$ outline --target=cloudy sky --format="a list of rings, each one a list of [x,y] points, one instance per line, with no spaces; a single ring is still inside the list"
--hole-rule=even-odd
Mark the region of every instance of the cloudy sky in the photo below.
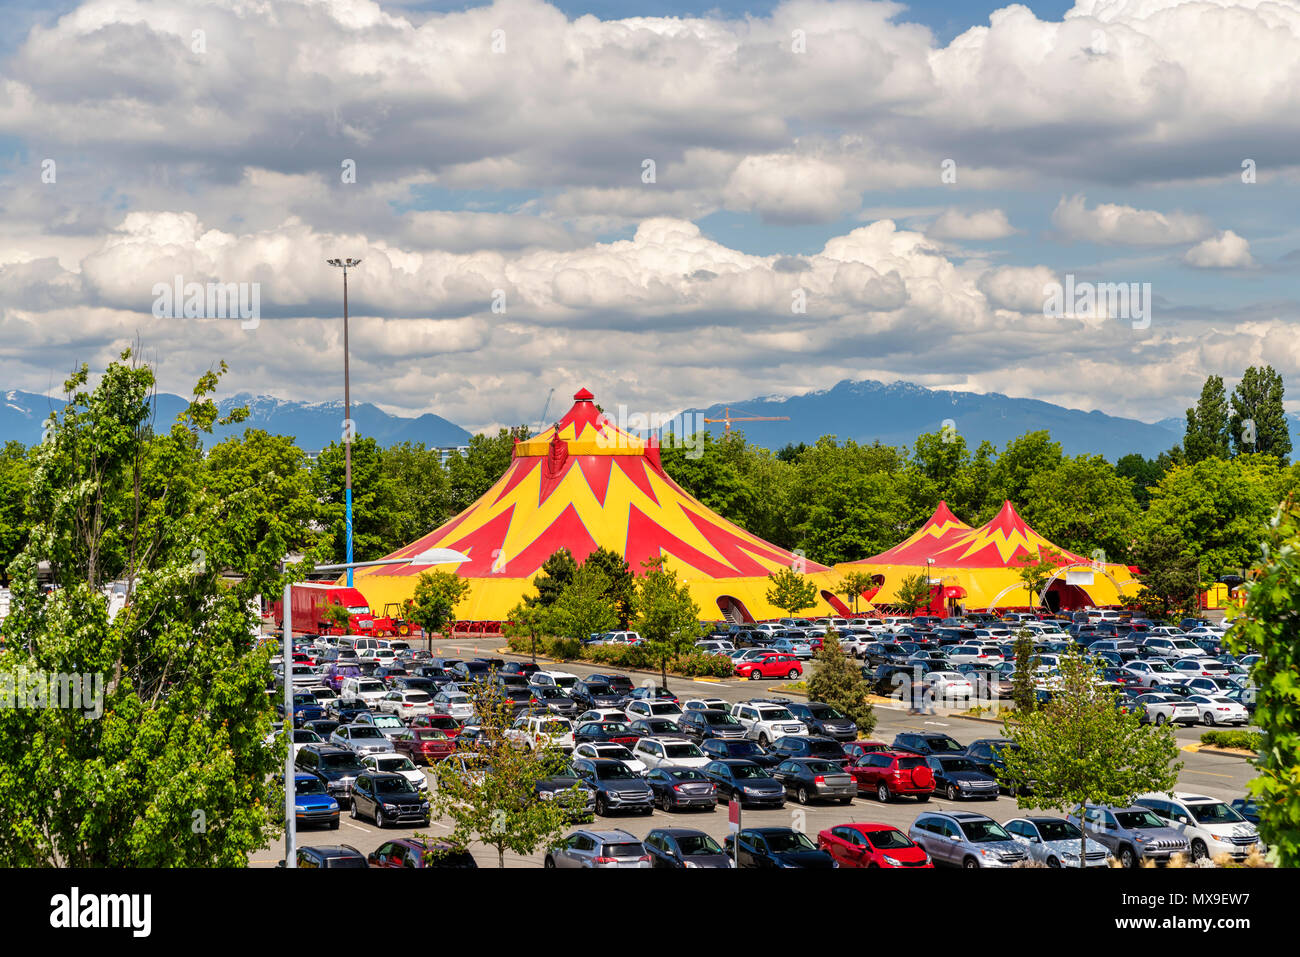
[[[587,385],[606,407],[664,410],[828,387],[843,378],[905,379],[933,387],[1002,392],[1152,421],[1184,410],[1208,373],[1234,380],[1246,366],[1269,361],[1284,374],[1300,409],[1300,216],[1299,0],[1088,0],[1021,4],[634,0],[505,0],[489,5],[351,0],[7,0],[0,52],[0,388],[52,392],[78,362],[97,368],[138,339],[170,391],[185,392],[200,372],[223,358],[232,367],[223,387],[313,402],[341,397],[341,279],[326,257],[362,258],[350,281],[353,397],[402,413],[435,412],[470,428],[538,419],[550,387],[561,397]],[[154,316],[155,285],[184,281],[259,283],[261,323]],[[1045,315],[1045,285],[1073,282],[1150,284],[1149,323],[1106,312]]]

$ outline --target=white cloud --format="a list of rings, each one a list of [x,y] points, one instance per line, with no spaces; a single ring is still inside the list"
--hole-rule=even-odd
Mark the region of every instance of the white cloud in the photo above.
[[[1240,268],[1254,266],[1254,261],[1250,252],[1248,241],[1231,230],[1225,230],[1216,236],[1206,239],[1188,251],[1184,258],[1187,263],[1198,268]]]
[[[960,240],[983,240],[1003,238],[1015,232],[1004,211],[997,208],[972,211],[968,213],[955,208],[948,208],[942,212],[926,230],[926,235],[939,239]]]
[[[1106,244],[1155,245],[1171,245],[1192,242],[1206,235],[1212,227],[1204,217],[1176,212],[1167,214],[1153,210],[1142,210],[1129,206],[1102,203],[1088,210],[1084,195],[1079,194],[1068,198],[1062,197],[1052,214],[1051,223],[1064,238]]]

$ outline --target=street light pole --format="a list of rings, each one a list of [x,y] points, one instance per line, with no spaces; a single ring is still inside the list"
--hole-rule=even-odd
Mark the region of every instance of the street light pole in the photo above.
[[[285,807],[285,867],[296,868],[296,796],[293,740],[292,609],[292,581],[284,586],[282,613],[282,655],[284,675],[284,702],[285,716],[282,728],[286,739],[287,750],[284,771]],[[349,583],[354,568],[407,564],[414,565],[458,564],[470,561],[468,556],[452,549],[434,548],[407,558],[378,560],[365,562],[314,566],[317,572],[348,571]]]
[[[344,313],[343,334],[345,389],[345,413],[344,430],[345,464],[346,561],[350,566],[353,561],[352,484],[351,467],[351,450],[352,438],[355,431],[350,412],[350,371],[347,269],[360,264],[361,259],[336,259],[326,260],[331,265],[343,269],[343,293]],[[347,587],[353,587],[353,568],[347,567]]]

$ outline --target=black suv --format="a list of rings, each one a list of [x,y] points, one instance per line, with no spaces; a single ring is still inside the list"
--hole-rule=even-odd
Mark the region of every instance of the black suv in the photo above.
[[[620,674],[600,674],[594,673],[587,677],[588,681],[599,681],[608,685],[613,693],[618,695],[621,700],[632,694],[636,687],[628,676]]]
[[[1005,760],[1000,753],[1008,748],[1016,749],[1020,746],[1005,738],[985,738],[974,741],[966,748],[966,755],[979,770],[997,779],[999,783],[999,790],[1004,791],[1013,796],[1031,791],[1028,786],[1020,787],[1004,784],[1001,776],[1005,771]]]
[[[612,689],[608,682],[597,679],[594,675],[576,682],[571,691],[571,696],[579,708],[588,710],[599,708],[611,708],[618,707],[623,696]]]
[[[737,739],[744,738],[747,730],[738,720],[728,713],[719,709],[707,709],[705,710],[688,710],[678,717],[675,732],[698,743],[710,738]]]
[[[351,806],[351,815],[354,819],[363,816],[372,818],[378,828],[384,828],[389,824],[414,823],[426,827],[430,825],[430,805],[428,800],[405,776],[394,773],[373,772],[367,770],[358,775],[353,786],[353,800]]]
[[[731,739],[708,738],[699,743],[701,750],[709,757],[715,760],[738,759],[748,760],[765,768],[772,768],[782,760],[766,751],[754,741],[746,738]]]
[[[770,750],[771,754],[783,760],[794,758],[812,758],[828,760],[842,766],[849,762],[841,744],[833,738],[814,735],[786,735],[775,740]]]
[[[365,868],[369,866],[365,855],[351,845],[338,845],[298,847],[296,853],[296,867],[302,869],[314,869],[327,868],[334,869]],[[283,867],[284,863],[282,859],[276,866]]]
[[[933,732],[915,733],[899,733],[891,744],[894,749],[929,755],[966,755],[966,748],[954,739],[946,734]]]
[[[322,780],[330,796],[335,798],[341,806],[350,805],[352,801],[352,792],[355,780],[364,770],[356,754],[352,751],[335,745],[325,744],[309,744],[302,747],[295,758],[295,766],[297,770],[315,775]]]
[[[810,733],[821,735],[840,741],[848,741],[857,740],[858,728],[854,721],[832,706],[821,702],[792,702],[786,707],[809,728]]]

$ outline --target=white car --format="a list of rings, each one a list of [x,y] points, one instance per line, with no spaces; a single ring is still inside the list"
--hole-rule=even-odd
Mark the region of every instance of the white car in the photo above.
[[[533,750],[542,750],[548,748],[557,748],[567,752],[572,752],[575,746],[573,726],[566,718],[549,715],[522,715],[517,719],[512,727],[504,732],[505,737],[517,746],[521,746]]]
[[[573,758],[617,760],[622,762],[628,769],[639,776],[643,776],[648,770],[647,766],[623,745],[614,743],[606,743],[586,742],[576,746],[573,753]]]
[[[709,710],[720,710],[727,711],[731,705],[726,701],[719,698],[706,698],[702,699],[688,699],[683,704],[684,711]]]
[[[1247,725],[1250,719],[1249,713],[1244,706],[1222,695],[1191,695],[1186,700],[1196,706],[1203,723],[1210,726],[1226,724],[1237,725]]]
[[[360,761],[361,765],[371,771],[400,774],[413,784],[419,790],[423,791],[428,789],[428,780],[424,772],[413,763],[408,757],[395,751],[370,753],[363,756]]]
[[[370,708],[374,708],[387,692],[387,689],[379,679],[365,677],[352,677],[344,679],[340,690],[341,698],[359,698]]]
[[[560,671],[540,670],[529,676],[529,683],[544,687],[550,687],[557,688],[567,693],[571,690],[578,680],[577,676],[571,673]]]
[[[664,718],[675,723],[682,713],[681,707],[672,701],[649,699],[639,699],[629,702],[625,709],[630,721],[648,718]]]
[[[731,713],[746,729],[746,737],[756,741],[765,749],[778,738],[788,735],[809,735],[808,728],[791,713],[782,703],[752,700],[732,705]]]
[[[991,644],[983,644],[967,643],[954,646],[948,653],[948,660],[953,666],[967,663],[994,666],[1005,661],[999,648]]]
[[[444,690],[435,695],[432,700],[434,713],[446,714],[459,720],[466,720],[472,718],[475,713],[474,706],[470,697],[462,692]]]
[[[974,689],[967,677],[957,672],[935,671],[926,674],[922,680],[923,685],[930,690],[936,699],[961,699],[968,698],[974,694]]]
[[[303,746],[310,743],[326,743],[324,739],[311,730],[300,728],[293,729],[292,748],[295,759]],[[273,732],[264,738],[264,744],[273,745],[284,733],[282,729]]]
[[[1150,637],[1159,637],[1180,636],[1185,633],[1179,627],[1168,625],[1157,625],[1148,629],[1146,634]]]
[[[1180,832],[1190,841],[1193,860],[1224,853],[1236,859],[1243,859],[1254,849],[1265,850],[1257,829],[1232,807],[1212,797],[1184,792],[1161,793],[1151,792],[1138,797],[1135,803],[1148,808],[1168,826]]]
[[[884,629],[891,633],[896,633],[911,625],[913,620],[910,616],[895,616],[883,618],[883,625]]]
[[[390,714],[400,719],[407,720],[419,716],[437,713],[432,704],[432,700],[428,692],[396,689],[387,692],[376,704],[377,710]]]
[[[597,708],[582,712],[575,721],[575,725],[598,721],[611,721],[628,723],[632,720],[622,708]]]
[[[1128,663],[1122,670],[1127,674],[1131,675],[1144,687],[1152,687],[1158,684],[1173,683],[1180,683],[1188,677],[1166,662],[1156,659],[1150,660],[1135,660]]]
[[[694,647],[707,654],[718,654],[725,655],[736,649],[732,642],[724,640],[703,640],[695,643]]]
[[[1200,722],[1200,714],[1197,706],[1179,695],[1160,693],[1147,693],[1137,697],[1136,701],[1143,709],[1143,723],[1153,723],[1158,726],[1168,723],[1191,725]]]
[[[392,744],[379,728],[369,725],[353,724],[339,726],[330,736],[329,743],[351,750],[360,756],[370,753],[388,752],[392,750]]]
[[[1168,659],[1176,659],[1186,657],[1202,657],[1205,651],[1183,636],[1155,636],[1145,640],[1142,647]]]
[[[1178,660],[1172,664],[1173,669],[1185,677],[1228,677],[1228,669],[1224,663],[1212,658],[1195,658],[1187,657]]]
[[[701,768],[714,761],[694,743],[684,738],[659,736],[642,738],[632,749],[632,754],[649,768],[656,768],[662,766],[679,766]]]

